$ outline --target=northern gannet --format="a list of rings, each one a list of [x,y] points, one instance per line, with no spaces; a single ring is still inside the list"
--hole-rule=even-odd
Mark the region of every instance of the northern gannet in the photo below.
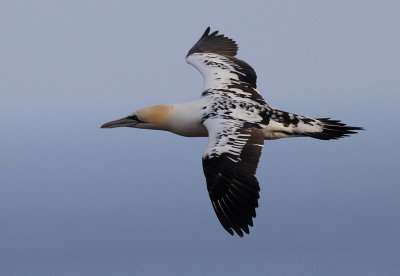
[[[156,105],[140,109],[121,119],[102,124],[101,128],[129,127],[170,131],[176,134],[188,137],[209,137],[207,148],[202,158],[203,168],[206,179],[208,192],[215,212],[224,229],[232,235],[236,232],[241,238],[244,232],[249,234],[249,226],[253,226],[252,218],[256,217],[260,187],[255,174],[263,146],[265,140],[293,137],[310,137],[325,140],[336,139],[353,134],[363,128],[350,126],[339,121],[326,118],[315,119],[294,114],[270,107],[256,89],[256,73],[250,65],[239,59],[235,58],[238,50],[237,44],[231,39],[222,35],[218,35],[218,31],[210,33],[209,26],[196,44],[190,49],[186,57],[186,62],[192,65],[202,74],[204,83],[203,91],[199,100],[190,103]]]

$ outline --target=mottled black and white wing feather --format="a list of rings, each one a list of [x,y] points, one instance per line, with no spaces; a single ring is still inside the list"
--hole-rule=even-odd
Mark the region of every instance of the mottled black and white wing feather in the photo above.
[[[218,118],[211,118],[203,122],[209,133],[209,140],[207,149],[203,157],[203,168],[207,183],[207,187],[214,211],[223,227],[232,235],[236,232],[239,236],[243,236],[243,232],[248,234],[249,230],[248,226],[253,226],[252,218],[256,217],[255,209],[258,207],[258,202],[260,187],[257,179],[255,175],[261,152],[263,146],[264,138],[262,131],[254,127],[250,124],[235,120],[229,120]]]
[[[207,90],[211,88],[223,88],[229,85],[240,83],[255,89],[257,76],[254,70],[250,65],[243,61],[235,58],[238,48],[237,44],[233,40],[222,35],[218,35],[218,30],[210,34],[210,28],[208,27],[205,32],[199,40],[189,51],[186,58],[186,61],[200,71],[204,79],[204,90]]]

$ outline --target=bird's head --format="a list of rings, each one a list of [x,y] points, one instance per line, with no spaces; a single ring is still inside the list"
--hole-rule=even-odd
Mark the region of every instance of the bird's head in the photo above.
[[[157,129],[162,130],[166,129],[167,124],[172,110],[173,109],[172,105],[154,105],[156,106],[151,106],[140,109],[130,114],[129,116],[103,124],[101,128],[131,127],[137,128],[150,129]]]

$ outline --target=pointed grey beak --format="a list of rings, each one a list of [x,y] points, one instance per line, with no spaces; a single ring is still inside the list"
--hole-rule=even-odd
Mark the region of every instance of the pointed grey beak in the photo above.
[[[101,126],[101,128],[108,128],[125,127],[135,127],[139,122],[136,120],[129,118],[129,116],[124,118],[109,122],[106,123]]]

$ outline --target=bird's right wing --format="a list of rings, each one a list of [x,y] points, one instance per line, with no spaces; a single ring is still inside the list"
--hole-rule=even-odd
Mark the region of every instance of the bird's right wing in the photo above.
[[[249,88],[247,92],[257,94],[259,93],[255,90],[257,77],[253,68],[244,61],[235,58],[238,50],[237,44],[231,39],[222,35],[218,35],[218,30],[210,34],[210,28],[208,27],[205,32],[199,40],[189,51],[186,58],[187,63],[191,64],[202,74],[204,81],[204,86],[203,90],[214,89],[228,89],[237,88],[242,90],[246,90],[245,87]]]
[[[213,118],[203,121],[209,133],[209,138],[207,150],[203,156],[203,167],[206,178],[208,191],[213,207],[218,218],[223,227],[232,235],[234,234],[233,229],[239,236],[243,236],[243,231],[248,234],[249,232],[248,226],[253,226],[252,218],[256,217],[255,208],[258,207],[259,189],[259,184],[255,176],[256,171],[264,141],[264,136],[261,130],[241,121],[216,118]]]

